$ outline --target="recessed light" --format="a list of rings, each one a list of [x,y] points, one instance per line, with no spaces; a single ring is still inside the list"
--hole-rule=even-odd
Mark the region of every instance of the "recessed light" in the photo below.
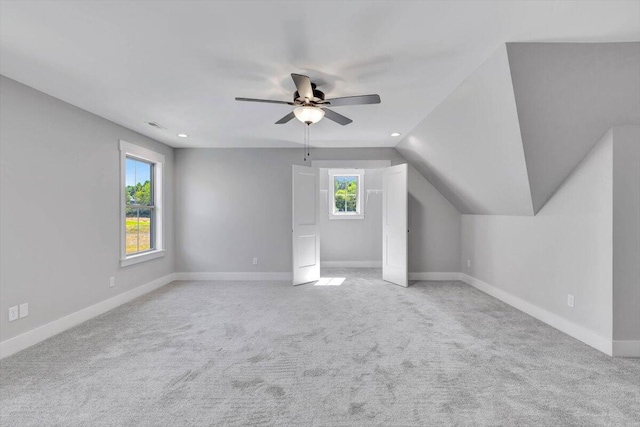
[[[184,138],[188,138],[189,136],[189,135],[184,133],[180,133],[176,135],[179,137]]]
[[[392,132],[390,136],[395,137],[397,137],[401,135],[401,133],[395,132],[393,134]]]

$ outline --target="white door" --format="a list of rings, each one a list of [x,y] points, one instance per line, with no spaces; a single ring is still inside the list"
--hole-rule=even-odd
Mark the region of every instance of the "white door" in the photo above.
[[[293,165],[292,192],[293,210],[292,215],[293,223],[292,227],[293,245],[293,285],[297,285],[320,280],[320,243],[319,220],[319,169],[315,168]]]
[[[407,164],[396,165],[383,169],[383,280],[406,287],[408,286],[408,190],[407,186],[408,180],[408,171]]]

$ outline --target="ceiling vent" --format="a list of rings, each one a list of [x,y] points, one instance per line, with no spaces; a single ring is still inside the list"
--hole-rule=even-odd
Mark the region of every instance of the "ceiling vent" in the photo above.
[[[159,124],[155,122],[146,122],[148,125],[161,130],[166,130],[166,128]]]

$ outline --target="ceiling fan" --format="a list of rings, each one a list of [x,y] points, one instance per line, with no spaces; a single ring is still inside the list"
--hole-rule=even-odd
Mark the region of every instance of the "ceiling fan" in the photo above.
[[[380,96],[376,94],[326,99],[324,93],[316,88],[316,84],[311,82],[310,77],[292,73],[291,76],[297,89],[293,96],[293,102],[284,101],[270,100],[236,97],[235,100],[240,101],[282,104],[297,106],[294,110],[276,122],[276,124],[284,124],[295,118],[304,123],[310,125],[318,122],[324,117],[342,125],[348,125],[352,120],[326,107],[335,107],[351,105],[380,104]]]

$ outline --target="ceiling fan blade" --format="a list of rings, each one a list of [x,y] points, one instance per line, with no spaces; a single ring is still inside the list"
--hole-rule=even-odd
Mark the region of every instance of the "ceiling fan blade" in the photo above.
[[[311,84],[310,78],[307,76],[292,73],[291,76],[296,86],[299,96],[312,100],[314,98],[313,91]]]
[[[254,102],[265,103],[283,104],[288,105],[293,105],[295,104],[291,102],[272,100],[256,99],[250,98],[246,98],[236,97],[235,100],[238,101]]]
[[[376,94],[366,95],[345,97],[329,99],[325,100],[327,102],[333,107],[338,106],[354,105],[377,104],[381,103],[380,96]]]
[[[288,122],[294,118],[295,116],[293,112],[291,112],[276,122],[274,123],[277,124],[283,124]]]
[[[325,113],[325,117],[331,120],[344,126],[350,123],[352,123],[352,120],[327,108],[323,108],[323,109]]]

